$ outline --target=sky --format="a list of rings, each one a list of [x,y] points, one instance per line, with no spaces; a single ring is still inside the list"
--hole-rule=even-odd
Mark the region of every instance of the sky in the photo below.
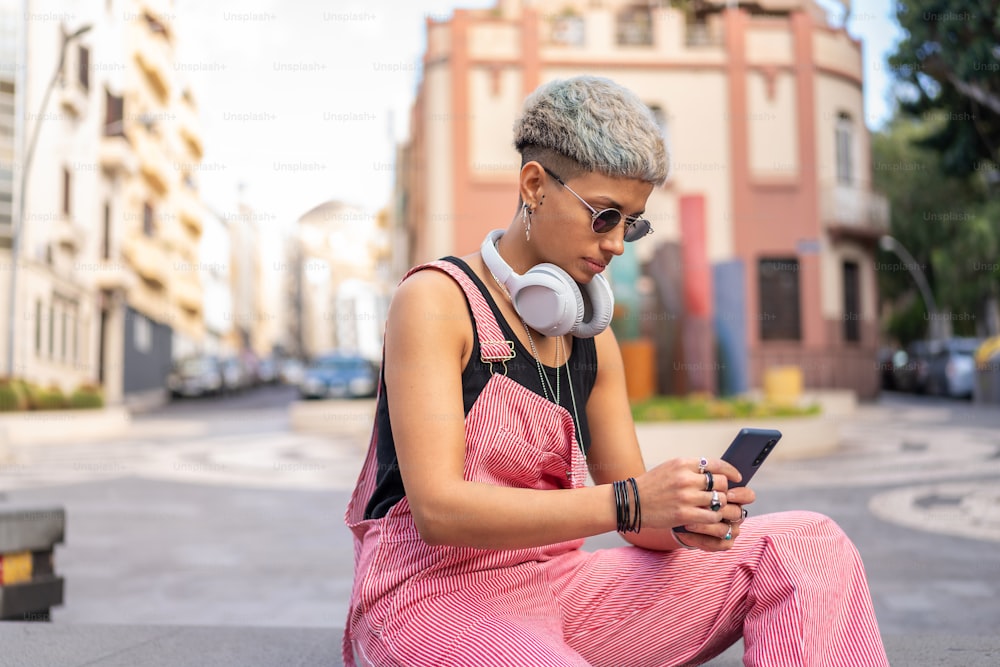
[[[454,8],[495,7],[495,0],[246,0],[238,4],[196,0],[175,0],[173,21],[178,39],[176,73],[188,80],[198,101],[206,151],[198,178],[204,200],[224,216],[241,200],[252,206],[262,227],[285,228],[303,213],[326,200],[337,199],[360,208],[366,214],[373,214],[388,204],[392,186],[395,144],[407,138],[409,112],[418,81],[427,17],[446,19]],[[866,79],[865,110],[868,127],[876,130],[891,114],[890,78],[884,60],[900,34],[891,15],[891,0],[857,0],[848,32],[863,41]]]

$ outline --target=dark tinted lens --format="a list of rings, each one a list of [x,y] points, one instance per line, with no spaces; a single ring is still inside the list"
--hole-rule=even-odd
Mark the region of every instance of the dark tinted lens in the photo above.
[[[600,233],[608,232],[621,222],[622,215],[617,209],[606,209],[599,212],[593,223],[593,228],[595,232]]]
[[[624,239],[625,241],[630,242],[635,241],[647,235],[651,230],[651,224],[648,220],[640,218],[627,224]]]

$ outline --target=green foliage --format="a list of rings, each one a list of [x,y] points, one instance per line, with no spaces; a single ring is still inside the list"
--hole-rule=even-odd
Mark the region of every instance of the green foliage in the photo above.
[[[894,76],[902,84],[900,109],[909,116],[942,121],[920,143],[940,154],[942,169],[951,176],[968,177],[1000,163],[1000,52],[997,48],[1000,40],[1000,0],[896,0],[896,17],[905,34],[888,60]]]
[[[104,405],[103,393],[100,387],[95,385],[82,385],[73,392],[69,398],[69,407],[76,409],[91,409],[102,408]]]
[[[736,419],[785,417],[815,415],[820,413],[820,407],[816,404],[803,407],[798,407],[751,401],[744,398],[716,398],[709,396],[691,396],[687,397],[667,396],[658,396],[633,404],[631,409],[635,422]]]
[[[40,390],[37,395],[37,410],[59,410],[67,407],[67,401],[63,391],[57,386],[53,385],[45,389]]]
[[[891,210],[890,232],[913,256],[917,267],[926,277],[940,310],[955,314],[952,325],[956,335],[974,334],[986,299],[1000,293],[1000,272],[996,271],[1000,246],[1000,205],[990,194],[990,187],[984,174],[957,177],[946,172],[944,155],[925,146],[923,140],[944,124],[941,120],[916,121],[897,117],[882,132],[872,135],[873,186],[889,198]],[[879,250],[876,259],[880,293],[891,302],[909,292],[916,292],[916,284],[909,267],[895,254]],[[919,312],[897,313],[887,327],[889,333],[903,343],[926,336],[928,320],[921,300]]]
[[[5,378],[0,378],[0,412],[17,411],[22,411],[27,409],[28,405],[27,398],[18,381]]]

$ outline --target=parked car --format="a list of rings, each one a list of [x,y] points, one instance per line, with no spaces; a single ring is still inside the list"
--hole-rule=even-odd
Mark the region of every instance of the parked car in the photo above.
[[[220,360],[220,366],[222,370],[223,380],[223,391],[229,393],[237,393],[247,388],[252,385],[251,379],[247,372],[246,368],[238,357],[225,357]]]
[[[259,360],[257,367],[257,371],[258,381],[262,384],[272,384],[278,382],[278,367],[277,363],[273,357],[265,357]]]
[[[893,379],[895,388],[899,391],[922,393],[926,390],[929,368],[929,360],[941,344],[937,341],[922,340],[913,342],[904,349],[896,352],[893,358]]]
[[[210,394],[220,393],[223,389],[223,370],[217,359],[205,356],[188,358],[178,362],[168,376],[167,384],[172,396],[179,397],[195,397]]]
[[[894,360],[898,351],[897,348],[885,346],[879,348],[876,359],[876,363],[879,376],[881,389],[886,390],[892,390],[896,388],[895,381],[895,371]]]
[[[331,353],[316,358],[305,370],[299,386],[300,395],[304,398],[353,398],[374,396],[378,385],[378,365],[360,356],[347,353]]]
[[[976,366],[974,356],[983,340],[975,338],[951,338],[941,342],[939,347],[932,353],[928,361],[928,371],[926,383],[926,390],[928,394],[949,396],[959,398],[967,398],[972,396],[975,379]]]
[[[278,376],[280,381],[284,384],[298,386],[302,380],[304,372],[304,365],[298,359],[292,358],[286,358],[280,364],[278,370]]]

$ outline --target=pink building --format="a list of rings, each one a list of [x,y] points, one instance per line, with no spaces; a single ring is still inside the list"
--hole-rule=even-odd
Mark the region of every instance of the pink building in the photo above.
[[[778,365],[800,366],[807,388],[853,388],[862,399],[876,394],[877,300],[874,251],[879,236],[888,230],[888,210],[884,198],[872,192],[869,136],[863,117],[861,44],[830,23],[812,0],[703,1],[690,3],[682,10],[623,0],[501,0],[490,10],[457,10],[448,21],[428,20],[423,75],[412,112],[411,138],[400,154],[396,207],[409,244],[408,264],[475,250],[488,230],[506,226],[515,212],[519,158],[511,144],[511,128],[524,96],[545,81],[584,73],[610,77],[637,92],[660,118],[670,146],[673,170],[667,184],[653,192],[646,209],[656,233],[629,250],[647,278],[639,283],[646,288],[668,275],[681,280],[679,314],[672,311],[664,293],[643,320],[683,318],[679,358],[689,365],[710,363],[676,386],[687,390],[760,387],[765,369]],[[645,335],[659,334],[644,323]]]

